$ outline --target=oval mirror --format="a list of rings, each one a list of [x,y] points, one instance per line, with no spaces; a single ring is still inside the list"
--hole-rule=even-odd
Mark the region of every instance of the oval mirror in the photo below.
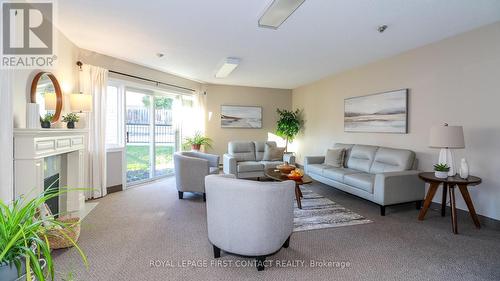
[[[41,72],[36,74],[33,80],[31,87],[31,102],[39,104],[40,110],[40,116],[43,117],[48,113],[53,114],[52,123],[54,123],[59,120],[61,112],[62,106],[62,94],[60,86],[56,78],[52,73],[48,72]]]

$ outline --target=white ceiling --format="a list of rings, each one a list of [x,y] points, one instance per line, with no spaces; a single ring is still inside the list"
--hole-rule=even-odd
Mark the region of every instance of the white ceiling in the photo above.
[[[308,0],[277,30],[257,28],[257,21],[271,0],[152,0],[148,1],[128,0],[73,0],[59,2],[59,27],[66,36],[80,47],[202,82],[280,88],[293,88],[341,71],[397,54],[480,26],[500,20],[500,1],[494,0]],[[238,57],[242,60],[240,65],[228,78],[216,79],[214,75],[226,57]],[[384,34],[379,34],[376,27],[382,24],[390,25]],[[157,52],[166,53],[162,59],[155,56]]]

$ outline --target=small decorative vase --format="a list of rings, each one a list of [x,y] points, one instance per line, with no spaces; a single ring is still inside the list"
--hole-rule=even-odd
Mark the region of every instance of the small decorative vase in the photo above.
[[[465,158],[462,158],[461,161],[460,169],[459,173],[461,178],[463,179],[467,179],[469,175],[469,167],[467,162]]]
[[[435,177],[440,178],[447,178],[448,176],[448,171],[435,171]]]
[[[73,122],[67,122],[67,128],[70,129],[74,129],[75,127],[75,123]]]
[[[51,123],[48,121],[42,121],[41,123],[41,127],[44,128],[49,128],[51,127]]]

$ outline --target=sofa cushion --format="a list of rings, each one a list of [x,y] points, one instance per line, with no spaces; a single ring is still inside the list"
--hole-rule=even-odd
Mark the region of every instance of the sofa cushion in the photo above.
[[[307,165],[307,172],[319,175],[323,175],[323,171],[324,169],[329,167],[328,165],[324,164],[311,164]]]
[[[333,147],[333,148],[338,149],[343,148],[345,151],[343,167],[347,167],[347,162],[349,158],[352,148],[355,145],[353,144],[335,143]]]
[[[277,145],[275,141],[254,141],[256,158],[256,161],[260,161],[263,160],[265,150],[265,146],[266,144],[270,144],[272,146],[276,147]]]
[[[327,167],[323,169],[323,176],[330,179],[340,182],[344,183],[344,176],[350,174],[359,173],[359,171],[357,170],[345,168],[329,167]]]
[[[274,161],[283,160],[283,156],[285,149],[284,147],[277,147],[269,144],[265,144],[265,149],[264,153],[263,158],[262,160],[267,161]]]
[[[346,184],[363,190],[370,193],[373,193],[373,189],[375,176],[374,174],[364,173],[358,173],[354,174],[344,175],[344,184]]]
[[[340,168],[344,166],[343,164],[345,152],[346,151],[342,148],[338,149],[328,149],[326,153],[325,160],[324,164],[338,168]]]
[[[228,153],[233,156],[236,160],[237,162],[244,161],[255,161],[256,159],[255,150],[255,146],[253,142],[249,141],[232,141],[228,143]]]
[[[276,166],[283,164],[283,161],[260,161],[260,163],[261,163],[264,165],[264,169],[275,168],[276,168]]]
[[[359,170],[363,172],[369,172],[377,150],[378,148],[377,146],[361,145],[354,145],[351,150],[347,163],[347,167],[353,169]]]
[[[408,170],[412,168],[415,158],[415,154],[413,151],[402,149],[397,149],[381,147],[376,152],[374,160],[370,169],[370,173],[376,174],[377,173],[390,172],[394,172]]]
[[[237,169],[239,173],[246,172],[264,171],[264,164],[259,162],[253,161],[244,161],[238,163],[238,167]]]

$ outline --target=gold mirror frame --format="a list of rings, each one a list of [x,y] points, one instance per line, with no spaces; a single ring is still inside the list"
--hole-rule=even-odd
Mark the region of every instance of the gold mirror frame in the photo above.
[[[31,92],[30,96],[31,100],[31,103],[36,103],[36,93],[37,85],[42,75],[46,74],[52,82],[53,85],[55,90],[56,98],[56,107],[55,111],[54,116],[51,123],[54,123],[58,121],[60,117],[62,108],[62,98],[63,100],[61,88],[56,77],[50,72],[38,72],[33,79],[31,86]]]

